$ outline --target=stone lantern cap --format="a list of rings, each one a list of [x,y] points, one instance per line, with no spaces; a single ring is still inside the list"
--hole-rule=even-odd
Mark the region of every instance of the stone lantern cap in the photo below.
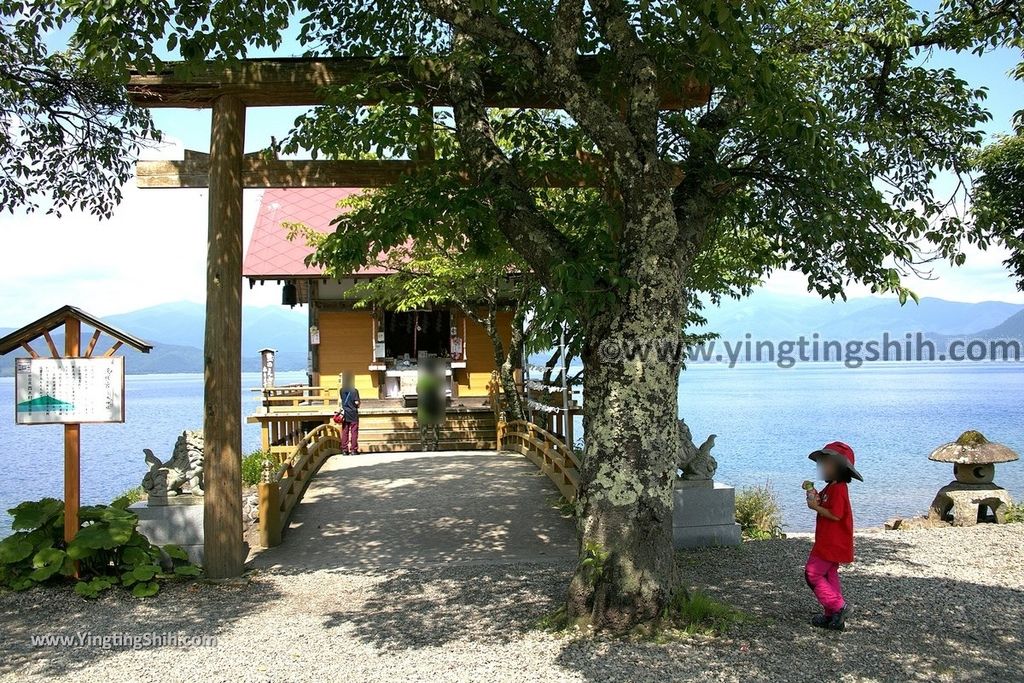
[[[1018,460],[1019,456],[1016,452],[1006,446],[988,441],[979,431],[969,430],[960,435],[956,441],[942,445],[934,450],[929,456],[929,460],[958,464],[991,464],[1008,462]]]

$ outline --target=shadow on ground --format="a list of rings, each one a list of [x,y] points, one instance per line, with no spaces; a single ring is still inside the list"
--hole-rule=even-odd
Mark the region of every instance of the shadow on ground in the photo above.
[[[378,570],[383,568],[457,562],[541,561],[574,557],[577,549],[572,524],[552,506],[558,492],[543,474],[520,455],[488,452],[441,452],[427,453],[334,456],[322,466],[295,512],[280,546],[254,552],[250,565],[282,572],[318,570]]]
[[[216,638],[231,630],[237,620],[264,609],[280,595],[274,586],[264,581],[216,585],[200,582],[176,583],[165,586],[157,596],[145,599],[133,598],[129,592],[115,589],[96,600],[89,601],[77,595],[69,588],[38,588],[22,593],[0,593],[0,677],[7,675],[25,676],[27,672],[44,679],[74,679],[79,671],[122,653],[127,649],[111,642],[110,646],[51,645],[33,646],[31,638],[42,636],[69,637],[74,640],[82,636],[99,638],[125,634],[136,637],[152,634],[174,634],[178,636]],[[183,666],[196,671],[201,665],[203,648],[182,649],[173,648],[190,661]],[[160,677],[160,671],[136,671],[136,680]],[[171,680],[177,677],[172,672],[165,672]]]
[[[640,667],[648,678],[670,680],[689,674],[707,678],[774,681],[841,680],[993,680],[1024,681],[1024,665],[1019,654],[1024,643],[1024,590],[936,575],[935,568],[910,559],[911,546],[895,533],[858,539],[858,562],[842,572],[844,592],[853,609],[848,630],[842,633],[824,632],[809,626],[807,621],[819,609],[803,579],[803,565],[811,546],[807,538],[743,544],[739,547],[682,552],[677,556],[689,584],[743,611],[750,620],[733,628],[726,636],[697,647],[680,644],[637,646],[610,641],[597,650],[592,644],[573,643],[562,652],[560,663],[594,681],[604,681],[625,665]],[[1019,567],[1021,558],[1005,558]]]
[[[811,544],[806,538],[746,544],[740,547],[681,552],[677,557],[690,585],[740,609],[746,618],[722,637],[656,644],[607,639],[565,639],[555,662],[568,676],[593,681],[626,680],[734,680],[753,681],[864,680],[1024,680],[1020,651],[1024,640],[1024,590],[932,575],[934,567],[910,560],[910,547],[895,534],[859,540],[860,562],[844,574],[844,587],[855,610],[846,633],[822,632],[807,623],[818,607],[803,580],[802,568]],[[355,637],[379,649],[409,657],[418,649],[472,647],[473,642],[508,644],[547,636],[536,631],[536,621],[560,605],[571,570],[571,562],[563,565],[513,565],[461,568],[458,572],[438,567],[400,572],[368,587],[362,601],[326,615],[326,629],[344,628]]]
[[[445,646],[452,643],[478,642],[507,643],[519,640],[534,629],[538,619],[556,608],[567,587],[572,565],[542,564],[513,564],[479,565],[403,570],[374,585],[361,604],[352,604],[325,615],[325,628],[350,627],[357,638],[382,650],[395,651]]]

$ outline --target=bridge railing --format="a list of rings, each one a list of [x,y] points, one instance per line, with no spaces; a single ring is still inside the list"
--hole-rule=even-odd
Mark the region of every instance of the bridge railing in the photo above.
[[[255,388],[249,390],[260,395],[258,399],[262,413],[267,414],[298,412],[320,411],[333,409],[338,403],[338,387],[311,386],[295,384]]]
[[[579,487],[580,463],[575,453],[556,436],[524,419],[507,422],[499,422],[497,427],[498,447],[519,452],[530,460],[550,478],[567,501],[575,500]]]
[[[303,495],[311,479],[327,457],[340,452],[340,429],[334,422],[320,425],[305,434],[299,441],[291,455],[275,471],[269,461],[264,463],[263,476],[258,488],[259,506],[259,542],[262,547],[272,547],[281,544],[283,530],[287,525],[292,511]]]

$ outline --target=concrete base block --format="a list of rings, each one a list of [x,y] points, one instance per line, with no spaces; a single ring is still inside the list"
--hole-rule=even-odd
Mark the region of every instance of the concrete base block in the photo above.
[[[713,485],[695,486],[691,484],[677,485],[674,493],[673,538],[675,547],[680,548],[733,545],[738,545],[741,541],[740,525],[735,522],[735,488],[714,481]]]
[[[204,520],[202,499],[198,497],[198,504],[188,505],[159,505],[151,507],[142,502],[131,505],[129,509],[139,517],[138,530],[152,542],[157,545],[174,544],[179,546],[188,553],[190,561],[200,566],[203,562]]]

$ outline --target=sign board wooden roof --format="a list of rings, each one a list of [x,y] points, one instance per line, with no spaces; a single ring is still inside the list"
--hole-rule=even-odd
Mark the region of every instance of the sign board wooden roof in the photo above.
[[[117,341],[128,345],[146,354],[153,348],[152,344],[110,325],[95,317],[73,306],[66,305],[11,333],[0,339],[0,355],[6,354],[64,325],[67,318],[72,317],[77,319],[86,325],[98,331],[102,331]]]

